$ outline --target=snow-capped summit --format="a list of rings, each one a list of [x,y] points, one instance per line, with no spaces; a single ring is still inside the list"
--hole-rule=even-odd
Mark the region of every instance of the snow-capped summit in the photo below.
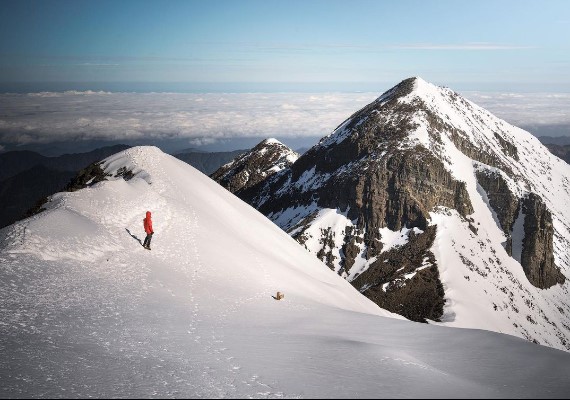
[[[387,397],[562,397],[569,391],[570,355],[513,338],[484,331],[459,330],[412,323],[377,307],[305,250],[269,220],[194,168],[154,147],[136,147],[111,156],[83,173],[71,192],[54,194],[43,212],[0,231],[0,391],[4,397],[186,397],[193,398],[376,397],[379,393]],[[154,235],[150,251],[141,247],[145,211],[152,211]],[[275,301],[277,290],[286,296]]]
[[[269,217],[330,267],[382,307],[418,321],[437,321],[450,326],[479,328],[512,334],[553,347],[570,350],[570,301],[568,296],[570,261],[570,166],[554,156],[534,136],[498,118],[450,89],[439,87],[415,77],[403,81],[352,115],[287,169],[266,180],[254,193],[241,197]]]
[[[238,157],[229,163],[222,166],[211,175],[212,178],[234,194],[248,189],[258,184],[272,175],[288,167],[298,159],[299,155],[291,149],[276,139],[270,138],[262,141],[248,152]]]

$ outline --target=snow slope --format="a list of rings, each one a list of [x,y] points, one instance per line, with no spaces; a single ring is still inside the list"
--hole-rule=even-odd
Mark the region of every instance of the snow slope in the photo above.
[[[384,397],[559,397],[569,394],[570,355],[511,337],[485,331],[461,330],[411,323],[378,308],[262,215],[188,165],[152,147],[136,147],[104,160],[105,171],[112,174],[124,166],[136,174],[129,182],[117,177],[73,193],[54,194],[46,211],[0,231],[0,397],[10,397]],[[142,219],[146,210],[152,211],[155,234],[150,252],[141,248]],[[272,297],[278,290],[285,293],[285,300],[275,301]]]

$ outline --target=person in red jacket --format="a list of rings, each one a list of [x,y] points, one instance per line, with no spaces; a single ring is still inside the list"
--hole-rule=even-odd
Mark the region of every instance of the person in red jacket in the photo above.
[[[151,213],[152,212],[148,211],[146,213],[146,218],[143,219],[144,228],[147,235],[142,246],[146,249],[151,250],[150,247],[151,240],[154,233],[152,224]]]

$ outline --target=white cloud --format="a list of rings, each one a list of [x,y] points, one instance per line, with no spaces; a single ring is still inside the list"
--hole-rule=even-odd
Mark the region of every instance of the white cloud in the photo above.
[[[30,94],[0,94],[0,143],[44,143],[63,140],[99,139],[110,140],[184,138],[198,144],[239,137],[313,137],[326,135],[354,112],[375,99],[380,93],[136,93],[80,92],[71,91],[60,93],[45,92]],[[511,123],[519,126],[554,125],[570,126],[570,94],[558,93],[509,93],[465,92],[464,96]]]
[[[210,144],[216,143],[217,141],[217,139],[213,138],[209,138],[205,137],[207,138],[198,138],[190,139],[188,143],[189,143],[189,145],[198,147]]]
[[[239,93],[134,93],[74,92],[54,93],[44,92],[31,95],[13,94],[0,94],[0,142],[12,143],[49,142],[59,140],[98,139],[179,138],[195,139],[200,141],[238,137],[298,136],[323,136],[327,134],[352,113],[376,98],[379,93]]]
[[[490,112],[516,126],[557,125],[570,125],[570,93],[499,93],[477,92],[466,92],[461,94],[480,106],[489,110]]]

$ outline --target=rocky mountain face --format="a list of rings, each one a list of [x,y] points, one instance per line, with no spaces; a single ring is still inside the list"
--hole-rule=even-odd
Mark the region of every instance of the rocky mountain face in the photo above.
[[[501,120],[447,88],[436,87],[417,77],[402,82],[353,115],[290,166],[262,180],[239,186],[245,179],[232,183],[227,179],[225,186],[266,215],[340,275],[380,306],[416,321],[431,321],[452,326],[487,329],[511,334],[554,347],[570,350],[570,300],[567,277],[570,270],[570,167],[550,153],[534,136]]]
[[[214,180],[231,192],[237,194],[242,192],[258,184],[278,172],[290,166],[298,159],[299,155],[288,147],[275,139],[266,139],[261,142],[252,149],[219,168],[211,176]]]

